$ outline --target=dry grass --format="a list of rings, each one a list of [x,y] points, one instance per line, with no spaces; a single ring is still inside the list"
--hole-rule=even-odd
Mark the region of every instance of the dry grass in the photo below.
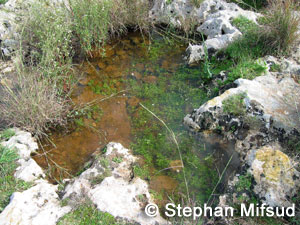
[[[284,54],[289,53],[291,49],[299,40],[298,28],[300,24],[300,19],[294,12],[297,3],[293,0],[287,0],[283,1],[279,0],[269,0],[269,3],[266,14],[262,21],[263,25],[263,29],[261,31],[261,37],[266,47],[276,54]]]
[[[14,88],[4,85],[4,93],[1,97],[0,106],[0,119],[9,127],[21,127],[39,136],[43,135],[51,127],[55,125],[65,125],[67,116],[70,109],[70,106],[67,93],[59,93],[60,88],[58,87],[59,83],[52,79],[47,79],[43,77],[38,73],[34,71],[19,70],[18,73]]]

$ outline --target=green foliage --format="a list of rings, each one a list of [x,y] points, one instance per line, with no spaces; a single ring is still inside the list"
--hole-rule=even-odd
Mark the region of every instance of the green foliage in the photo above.
[[[241,60],[235,67],[230,69],[228,73],[228,77],[225,83],[234,82],[235,80],[240,78],[247,79],[251,80],[258,76],[262,75],[266,70],[267,67],[261,64],[256,61],[250,60]]]
[[[244,34],[252,30],[257,28],[257,24],[243,16],[239,16],[239,17],[233,19],[232,24],[232,25],[236,27]]]
[[[124,160],[120,157],[115,157],[111,160],[116,163],[120,163]]]
[[[5,207],[9,202],[9,199],[13,192],[25,190],[31,186],[31,184],[20,180],[16,180],[13,175],[14,171],[17,166],[16,161],[18,158],[18,156],[15,150],[4,147],[0,145],[0,194],[1,192],[0,199],[0,212],[2,212]]]
[[[32,64],[37,64],[36,66],[42,74],[54,77],[60,75],[69,71],[71,66],[72,54],[72,29],[68,14],[64,7],[58,7],[50,5],[46,5],[40,2],[36,2],[30,5],[28,10],[30,13],[23,25],[22,39],[25,44],[30,44],[33,49],[30,60]]]
[[[95,0],[86,1],[76,0],[70,0],[70,6],[73,18],[72,29],[74,31],[80,42],[80,45],[85,52],[91,51],[93,46],[99,48],[103,45],[109,36],[110,17],[110,13],[112,6],[112,1],[106,0],[101,1]]]
[[[103,158],[101,158],[100,161],[101,167],[102,165],[105,169],[109,168],[110,163],[109,162],[107,159]]]
[[[211,65],[208,54],[208,52],[207,48],[205,44],[203,35],[202,34],[202,38],[204,45],[204,50],[205,54],[204,61],[203,76],[205,79],[209,79],[212,78]]]
[[[1,132],[0,133],[0,140],[7,140],[11,137],[15,135],[15,131],[11,129],[7,129]]]
[[[273,72],[280,72],[281,70],[281,68],[279,64],[272,64],[270,67],[270,71]]]
[[[159,193],[153,190],[151,190],[149,191],[151,195],[155,200],[162,201],[163,199],[163,193]]]
[[[152,179],[150,177],[150,174],[148,166],[146,164],[145,166],[135,165],[134,167],[133,165],[133,170],[134,176],[139,177],[142,179],[148,180]]]
[[[80,128],[84,126],[84,118],[91,119],[92,119],[96,122],[99,122],[103,114],[103,112],[101,108],[97,105],[91,105],[93,106],[88,106],[77,109],[73,114],[68,117],[74,119],[75,125]]]
[[[65,215],[59,220],[58,225],[69,225],[73,224],[80,225],[88,225],[86,224],[93,225],[109,225],[107,224],[115,225],[122,224],[117,222],[115,218],[111,215],[110,214],[99,211],[98,210],[90,201],[88,201],[84,203],[79,205],[75,210]]]
[[[252,179],[252,175],[249,173],[247,173],[247,174],[239,176],[239,180],[235,187],[237,192],[248,191],[252,190],[251,189]]]
[[[153,40],[149,45],[144,43],[143,42],[142,46],[146,51],[146,56],[147,60],[154,62],[160,59],[163,55],[163,53],[170,52],[172,52],[175,44],[175,40],[173,39],[171,39],[166,36],[167,37],[163,37],[163,38],[161,41],[157,41]]]
[[[80,118],[74,120],[74,121],[77,127],[83,127],[84,125],[84,121],[82,117]]]
[[[244,17],[239,17],[234,19],[232,23],[243,33],[243,37],[239,39],[230,44],[227,48],[219,52],[216,57],[212,57],[211,61],[212,67],[212,72],[216,74],[223,70],[227,71],[228,78],[222,83],[221,81],[220,86],[227,84],[232,82],[239,78],[249,79],[253,79],[258,76],[262,75],[266,70],[267,66],[262,63],[257,61],[257,58],[264,56],[267,52],[267,48],[265,44],[260,41],[260,27],[256,24]],[[223,59],[221,60],[217,59],[220,55]]]
[[[3,4],[4,4],[9,0],[0,0],[0,5]]]
[[[227,114],[231,114],[235,116],[242,116],[246,114],[246,106],[244,102],[245,97],[248,96],[244,93],[239,94],[233,95],[227,98],[222,102],[223,108],[223,112]]]

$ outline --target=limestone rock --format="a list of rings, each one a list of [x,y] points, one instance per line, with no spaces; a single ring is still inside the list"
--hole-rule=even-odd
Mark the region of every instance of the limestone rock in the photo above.
[[[152,202],[147,183],[139,178],[132,179],[132,163],[136,161],[136,157],[132,156],[128,149],[124,148],[120,143],[109,143],[104,157],[96,158],[92,166],[71,182],[65,189],[64,199],[68,198],[71,203],[81,202],[80,200],[87,197],[96,205],[99,210],[110,213],[115,217],[119,217],[125,219],[147,225],[154,224],[168,224],[163,218],[159,216],[152,218],[146,216],[143,209],[148,202]],[[142,197],[143,201],[138,197]]]
[[[42,177],[46,177],[43,171],[40,166],[38,166],[36,162],[30,157],[31,153],[35,153],[38,148],[38,146],[35,140],[29,132],[22,131],[18,129],[15,129],[15,135],[7,141],[0,144],[9,148],[13,148],[17,150],[20,159],[18,160],[18,164],[20,165],[16,170],[15,174],[14,175],[16,178],[21,179],[25,181],[30,182],[34,181]]]
[[[16,170],[15,175],[14,173],[15,178],[23,180],[27,182],[31,182],[39,178],[45,178],[45,175],[42,169],[34,160],[30,158],[29,160],[19,159],[18,162],[20,165]]]
[[[278,206],[282,207],[283,206],[287,207],[291,205],[290,199],[297,193],[297,189],[300,185],[299,178],[299,172],[294,169],[294,165],[292,160],[285,154],[281,150],[279,146],[271,145],[273,146],[265,146],[261,148],[252,150],[249,152],[247,157],[250,168],[249,170],[254,177],[256,184],[254,187],[254,191],[264,202],[270,206],[274,207]]]
[[[18,35],[16,32],[16,25],[15,20],[17,16],[13,10],[15,10],[15,8],[11,7],[12,1],[8,1],[5,5],[0,5],[0,56],[9,57],[12,51],[14,50],[16,42]]]
[[[234,40],[242,35],[240,31],[236,27],[232,26],[231,22],[235,17],[243,16],[255,22],[259,14],[242,9],[233,3],[228,3],[222,0],[207,0],[202,2],[198,8],[189,0],[175,0],[171,1],[165,0],[156,0],[153,7],[150,11],[149,16],[153,21],[155,23],[170,23],[174,26],[183,29],[185,29],[192,24],[196,26],[196,31],[203,34],[208,38],[205,42],[205,46],[203,44],[199,45],[189,45],[187,51],[189,55],[188,63],[192,63],[202,59],[205,53],[205,48],[206,47],[209,53],[214,52],[225,47]]]
[[[18,151],[20,158],[24,159],[28,159],[30,158],[30,154],[36,152],[36,151],[38,148],[38,146],[35,140],[29,132],[22,131],[18,129],[15,129],[15,135],[8,140],[8,141],[1,143],[2,145],[7,147],[10,148],[16,148]]]
[[[55,225],[59,218],[70,211],[71,209],[69,206],[61,207],[56,190],[57,192],[57,186],[50,184],[44,180],[40,180],[36,185],[29,189],[21,193],[16,191],[12,196],[9,204],[0,215],[0,225],[15,225],[19,224],[26,225]]]
[[[221,95],[207,102],[198,109],[195,110],[184,118],[184,123],[190,127],[193,131],[215,130],[219,127],[225,127],[225,131],[234,125],[237,129],[233,132],[228,132],[227,137],[231,139],[239,139],[243,141],[242,145],[247,146],[246,142],[252,140],[252,143],[255,138],[261,138],[260,145],[264,142],[269,142],[273,138],[282,140],[286,138],[291,134],[298,132],[300,125],[298,110],[300,102],[299,103],[300,88],[299,84],[295,83],[293,79],[289,78],[278,79],[270,74],[269,75],[258,77],[253,80],[239,79],[235,81],[237,88],[233,88],[226,91]],[[246,97],[244,100],[247,114],[240,117],[226,114],[223,113],[223,101],[229,97],[241,93],[245,93]],[[258,122],[261,129],[257,129],[252,132],[252,134],[248,127],[245,131],[245,117],[252,118]],[[245,134],[240,133],[244,128]],[[248,140],[246,134],[250,135]]]

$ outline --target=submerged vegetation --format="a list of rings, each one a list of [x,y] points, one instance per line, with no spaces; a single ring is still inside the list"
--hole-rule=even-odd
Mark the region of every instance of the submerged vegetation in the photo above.
[[[206,79],[205,75],[199,76],[205,67],[199,67],[191,68],[183,65],[172,69],[158,67],[153,67],[153,61],[157,65],[164,60],[170,50],[174,51],[176,42],[173,43],[173,49],[165,45],[163,40],[155,42],[154,49],[159,46],[159,54],[150,47],[148,52],[148,56],[151,60],[147,63],[147,58],[141,62],[135,62],[133,66],[134,71],[146,77],[156,74],[155,82],[151,83],[135,80],[128,81],[131,89],[131,94],[142,100],[143,104],[160,119],[164,121],[167,125],[174,133],[178,143],[182,156],[187,184],[189,188],[190,195],[195,201],[203,203],[206,201],[212,189],[216,183],[216,171],[213,165],[213,157],[205,150],[203,145],[196,142],[194,138],[189,136],[187,132],[179,122],[191,109],[195,108],[206,101],[209,97],[199,87]],[[185,180],[182,173],[174,173],[174,168],[172,168],[172,161],[180,160],[175,144],[166,128],[151,113],[139,106],[130,108],[131,114],[136,115],[132,119],[134,140],[132,147],[134,153],[142,156],[145,161],[145,165],[141,166],[136,166],[134,170],[136,175],[149,179],[147,169],[152,168],[150,176],[157,176],[165,174],[173,177],[178,180],[180,184],[178,190],[186,195],[185,186]],[[134,65],[139,63],[145,63],[145,72],[137,70]],[[177,194],[171,197],[179,201]],[[153,56],[150,52],[154,52]]]

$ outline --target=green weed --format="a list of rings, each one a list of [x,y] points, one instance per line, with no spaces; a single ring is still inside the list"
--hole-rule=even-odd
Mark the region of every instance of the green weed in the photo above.
[[[149,66],[153,70],[148,73],[156,74],[157,80],[156,84],[144,83],[134,80],[128,81],[132,95],[136,96],[143,101],[143,105],[148,108],[166,123],[174,132],[178,140],[184,163],[188,181],[188,185],[194,197],[202,201],[210,194],[212,189],[216,182],[215,170],[212,166],[212,159],[207,160],[203,160],[197,155],[202,147],[198,146],[193,137],[189,137],[188,133],[182,125],[177,124],[192,109],[198,107],[208,99],[204,91],[198,86],[207,80],[201,76],[203,70],[203,66],[191,68],[186,66],[182,66],[170,71],[161,68],[146,64],[146,68]],[[147,111],[140,107],[131,109],[131,114],[138,114],[132,118],[134,140],[132,146],[134,153],[143,156],[146,164],[143,168],[137,165],[134,169],[135,174],[143,178],[147,178],[153,174],[161,173],[175,177],[183,186],[178,187],[181,190],[185,190],[183,173],[174,174],[169,170],[164,170],[170,166],[170,161],[178,159],[177,149],[164,126],[160,123]],[[158,64],[157,62],[163,59],[163,49],[157,49],[155,56],[149,64]],[[144,171],[154,167],[156,170],[149,172]],[[148,76],[147,68],[143,73]],[[156,47],[160,44],[152,44]]]
[[[251,189],[252,179],[252,175],[249,173],[247,173],[247,174],[239,176],[239,180],[235,187],[237,191],[237,192],[246,191],[250,191]]]
[[[0,5],[3,4],[4,4],[9,0],[0,0]]]
[[[235,116],[242,116],[246,114],[246,106],[244,102],[246,95],[245,93],[243,93],[239,94],[233,95],[227,98],[222,102],[223,108],[223,112],[226,114],[231,114]]]
[[[120,157],[114,157],[112,160],[113,162],[118,163],[118,164],[122,162],[124,160]]]
[[[114,217],[108,213],[106,213],[99,211],[98,210],[90,201],[86,201],[85,203],[81,204],[73,211],[65,215],[59,220],[58,225],[74,224],[81,225],[87,225],[85,224],[94,225],[108,225],[106,224],[117,225],[122,223],[118,223]]]
[[[7,129],[1,132],[0,133],[0,140],[7,140],[13,136],[15,135],[15,131],[11,129]]]
[[[270,71],[273,72],[280,72],[281,70],[281,69],[280,65],[276,64],[272,64],[270,67]]]
[[[25,190],[32,186],[31,185],[31,184],[20,180],[16,180],[13,174],[17,166],[16,160],[18,159],[18,155],[16,151],[0,145],[0,194],[1,192],[0,199],[0,211],[1,213],[9,202],[10,197],[14,192],[19,191]]]
[[[109,95],[113,94],[117,92],[116,84],[117,80],[109,79],[104,79],[101,83],[97,83],[93,80],[89,81],[88,86],[90,86],[90,87],[95,94],[108,95]]]
[[[151,196],[153,196],[154,199],[160,201],[164,200],[163,199],[163,193],[159,193],[153,190],[148,191],[150,192]]]
[[[70,0],[70,6],[72,14],[72,29],[75,33],[76,37],[79,39],[81,48],[86,52],[92,51],[93,46],[99,48],[104,45],[109,36],[110,24],[110,12],[113,6],[112,1],[106,0],[101,1],[95,0],[86,1],[76,0]]]
[[[142,179],[149,180],[151,179],[149,169],[147,165],[140,167],[142,166],[136,165],[134,167],[133,165],[133,170],[134,176],[139,177]]]

